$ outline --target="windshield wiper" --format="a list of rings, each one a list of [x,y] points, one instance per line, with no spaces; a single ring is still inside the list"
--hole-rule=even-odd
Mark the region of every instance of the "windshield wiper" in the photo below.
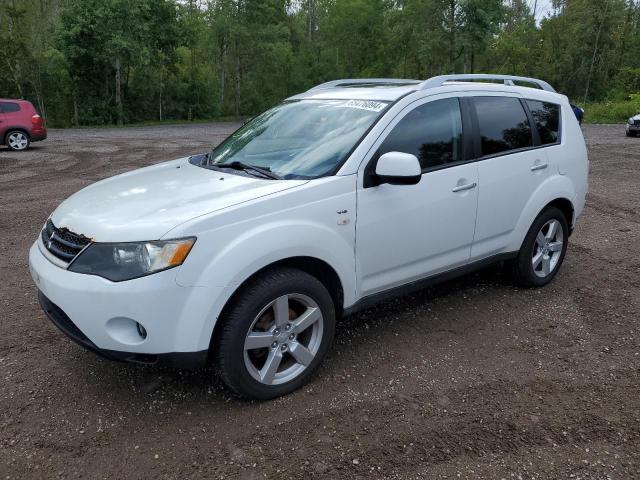
[[[234,161],[230,163],[209,163],[209,167],[220,168],[229,168],[237,170],[248,171],[254,171],[266,177],[272,179],[281,180],[284,178],[279,175],[273,172],[267,167],[261,167],[244,163],[239,161]]]

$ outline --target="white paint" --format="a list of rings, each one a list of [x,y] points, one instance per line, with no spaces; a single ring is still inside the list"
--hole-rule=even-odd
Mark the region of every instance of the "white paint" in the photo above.
[[[467,264],[490,255],[518,250],[532,221],[546,204],[559,197],[571,200],[575,212],[573,224],[583,209],[587,187],[588,160],[583,136],[565,96],[539,90],[486,84],[456,84],[414,92],[415,86],[384,88],[340,88],[307,92],[294,98],[344,98],[368,101],[396,100],[335,175],[312,180],[266,180],[198,168],[182,159],[135,171],[93,184],[64,201],[51,216],[56,225],[101,241],[137,241],[195,236],[198,240],[182,266],[130,281],[114,283],[100,277],[69,272],[47,252],[38,238],[29,253],[32,275],[39,288],[100,348],[145,353],[189,352],[206,349],[220,312],[240,284],[260,269],[282,259],[303,255],[324,261],[336,271],[343,288],[345,308],[365,296]],[[382,140],[401,118],[418,105],[442,98],[497,94],[552,101],[563,106],[562,144],[425,172],[417,185],[382,185],[364,189],[365,168]],[[124,322],[115,321],[116,329],[106,327],[115,317],[140,321],[149,335],[138,343],[122,333]],[[406,165],[381,167],[381,171],[415,173],[415,162],[407,160]],[[548,162],[548,169],[531,171],[536,162]],[[456,187],[474,184],[472,188],[454,192]]]

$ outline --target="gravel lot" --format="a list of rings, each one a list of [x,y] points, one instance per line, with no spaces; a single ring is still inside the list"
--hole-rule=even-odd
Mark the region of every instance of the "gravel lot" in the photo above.
[[[190,126],[50,131],[49,139],[20,154],[0,149],[0,244],[3,254],[0,264],[0,478],[306,478],[486,478],[564,478],[623,479],[640,477],[640,138],[625,138],[623,126],[585,126],[590,149],[591,181],[587,207],[570,242],[565,263],[557,279],[545,289],[525,290],[513,287],[497,267],[386,304],[342,321],[331,356],[309,386],[287,397],[266,403],[240,401],[228,393],[210,368],[196,372],[161,371],[105,361],[73,344],[51,325],[39,309],[27,265],[27,251],[49,213],[66,197],[92,182],[131,169],[205,150],[238,126],[220,123]]]

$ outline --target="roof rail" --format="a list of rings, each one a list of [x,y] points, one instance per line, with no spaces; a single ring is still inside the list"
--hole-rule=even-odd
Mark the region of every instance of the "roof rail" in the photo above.
[[[421,80],[409,79],[383,78],[359,78],[355,79],[341,79],[330,81],[313,87],[308,91],[328,89],[341,86],[353,87],[371,85],[381,85],[390,86],[395,85],[399,86],[406,85],[420,84]]]
[[[441,86],[448,82],[480,80],[488,81],[497,80],[503,81],[504,85],[514,86],[516,81],[531,83],[537,85],[543,90],[555,92],[555,89],[548,83],[542,80],[533,78],[507,75],[485,74],[452,74],[450,75],[442,75],[433,77],[421,83],[420,88],[422,90]]]

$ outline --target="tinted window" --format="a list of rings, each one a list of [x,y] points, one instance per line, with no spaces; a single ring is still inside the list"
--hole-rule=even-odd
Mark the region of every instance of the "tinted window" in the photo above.
[[[552,144],[559,141],[560,106],[556,104],[534,100],[526,100],[527,104],[530,110],[543,145]]]
[[[413,154],[418,158],[423,169],[442,165],[463,160],[462,141],[462,123],[459,103],[457,98],[448,98],[427,103],[416,108],[406,115],[392,130],[379,149],[379,154],[395,151]]]
[[[526,114],[518,98],[509,97],[476,97],[474,101],[477,114],[481,139],[481,151],[483,156],[490,155],[510,150],[524,148],[533,146],[532,131]]]
[[[20,111],[20,107],[17,103],[7,102],[1,102],[0,105],[0,113],[9,113],[16,112]]]

